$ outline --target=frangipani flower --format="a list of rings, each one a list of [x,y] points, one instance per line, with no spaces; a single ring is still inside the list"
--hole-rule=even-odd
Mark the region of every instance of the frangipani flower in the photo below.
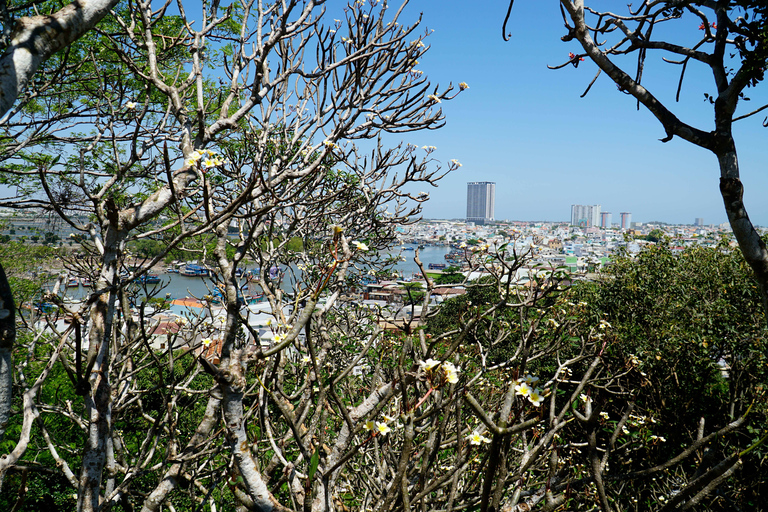
[[[357,250],[364,252],[368,251],[368,247],[365,243],[358,241],[352,241],[353,244]]]
[[[544,397],[541,389],[537,388],[528,395],[528,400],[536,407],[540,406],[544,402]]]
[[[458,376],[459,368],[455,367],[451,362],[445,362],[441,364],[446,376],[446,379],[449,383],[454,384],[458,382]]]
[[[125,104],[126,111],[127,110],[134,110],[136,107],[137,106],[135,102],[131,101],[130,101]]]
[[[531,391],[532,391],[529,385],[524,381],[523,381],[518,384],[515,387],[516,394],[523,396],[527,396],[530,395]]]
[[[441,362],[437,360],[431,358],[426,361],[423,361],[419,363],[421,368],[425,371],[429,371],[436,367],[440,365]]]
[[[441,99],[437,96],[433,94],[431,94],[426,97],[436,103],[441,103]]]
[[[470,88],[466,82],[460,82],[459,85],[460,90],[465,90]]]
[[[311,359],[310,355],[304,355],[302,358],[302,362],[305,364],[310,363]]]
[[[490,443],[491,439],[487,438],[476,432],[474,432],[467,437],[471,445],[480,445],[484,443]]]
[[[532,386],[536,384],[540,379],[537,377],[530,374],[527,374],[524,378],[523,380],[530,386]]]
[[[285,339],[285,336],[280,334],[276,334],[274,337],[274,341],[275,343],[279,343]]]
[[[376,426],[373,420],[367,420],[365,424],[365,429],[370,431],[374,430],[374,429]]]
[[[212,339],[210,338],[203,338],[201,341],[203,346],[207,347],[211,345],[212,341]]]
[[[376,422],[376,429],[381,435],[385,435],[389,433],[391,429],[387,424],[386,422]]]

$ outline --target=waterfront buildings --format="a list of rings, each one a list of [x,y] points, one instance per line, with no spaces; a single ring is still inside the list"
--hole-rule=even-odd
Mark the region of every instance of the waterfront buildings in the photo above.
[[[571,225],[586,227],[596,227],[600,225],[601,213],[601,205],[571,205]]]
[[[481,225],[494,221],[495,193],[495,182],[469,182],[467,185],[467,208],[466,221]]]

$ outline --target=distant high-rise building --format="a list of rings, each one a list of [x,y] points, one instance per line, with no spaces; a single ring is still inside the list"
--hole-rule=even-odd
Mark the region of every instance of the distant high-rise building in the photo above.
[[[485,224],[494,220],[495,198],[495,182],[469,182],[467,185],[467,211],[466,218],[467,222],[472,222],[476,224]]]
[[[629,212],[623,212],[619,215],[621,215],[621,229],[625,230],[630,228],[631,226],[631,213]]]
[[[695,226],[699,226],[699,227],[704,225],[704,219],[702,218],[695,218]]]
[[[600,227],[605,228],[610,228],[612,223],[612,216],[611,212],[601,212],[601,218]]]
[[[601,205],[571,205],[571,224],[577,226],[591,227],[598,226],[601,218]]]

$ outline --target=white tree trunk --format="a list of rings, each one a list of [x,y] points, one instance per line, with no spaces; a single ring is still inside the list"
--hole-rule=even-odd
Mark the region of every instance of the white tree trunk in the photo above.
[[[11,290],[2,265],[0,265],[0,440],[2,440],[10,417],[10,411],[12,400],[12,362],[11,355],[16,333],[15,328],[15,307]]]
[[[52,15],[26,17],[18,19],[11,35],[11,42],[0,59],[0,118],[5,116],[43,62],[56,52],[70,45],[90,30],[117,4],[118,0],[76,0]]]

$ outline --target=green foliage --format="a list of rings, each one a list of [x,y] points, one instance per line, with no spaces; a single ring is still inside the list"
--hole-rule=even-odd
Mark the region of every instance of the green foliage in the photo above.
[[[438,285],[454,284],[464,282],[465,277],[458,267],[454,266],[450,266],[443,270],[443,272],[437,276],[434,280],[435,284]]]
[[[649,234],[645,236],[645,240],[656,243],[657,242],[661,241],[665,236],[665,234],[663,230],[657,228],[657,229],[652,230]]]
[[[0,262],[3,266],[14,294],[14,299],[17,306],[29,301],[39,293],[41,285],[46,281],[48,274],[42,270],[48,268],[53,260],[57,258],[58,252],[50,247],[29,245],[19,242],[10,241],[0,244]]]
[[[767,363],[768,345],[759,290],[740,252],[727,250],[727,244],[716,248],[691,247],[676,255],[664,242],[640,252],[634,259],[626,255],[617,258],[598,283],[586,283],[575,286],[576,297],[587,304],[585,316],[589,323],[608,322],[611,327],[606,335],[605,360],[609,366],[637,368],[625,385],[638,410],[655,419],[655,433],[664,437],[670,447],[684,446],[697,436],[698,423],[704,418],[707,433],[728,423],[752,407],[746,427],[720,441],[712,450],[721,457],[749,447],[764,427],[768,411],[762,398],[761,388],[768,378]],[[756,473],[737,479],[734,488],[742,507],[759,496],[768,477],[765,454],[753,456],[749,463]],[[646,445],[643,458],[626,469],[651,466],[670,454]],[[622,401],[613,399],[603,406],[614,419],[622,414]]]

